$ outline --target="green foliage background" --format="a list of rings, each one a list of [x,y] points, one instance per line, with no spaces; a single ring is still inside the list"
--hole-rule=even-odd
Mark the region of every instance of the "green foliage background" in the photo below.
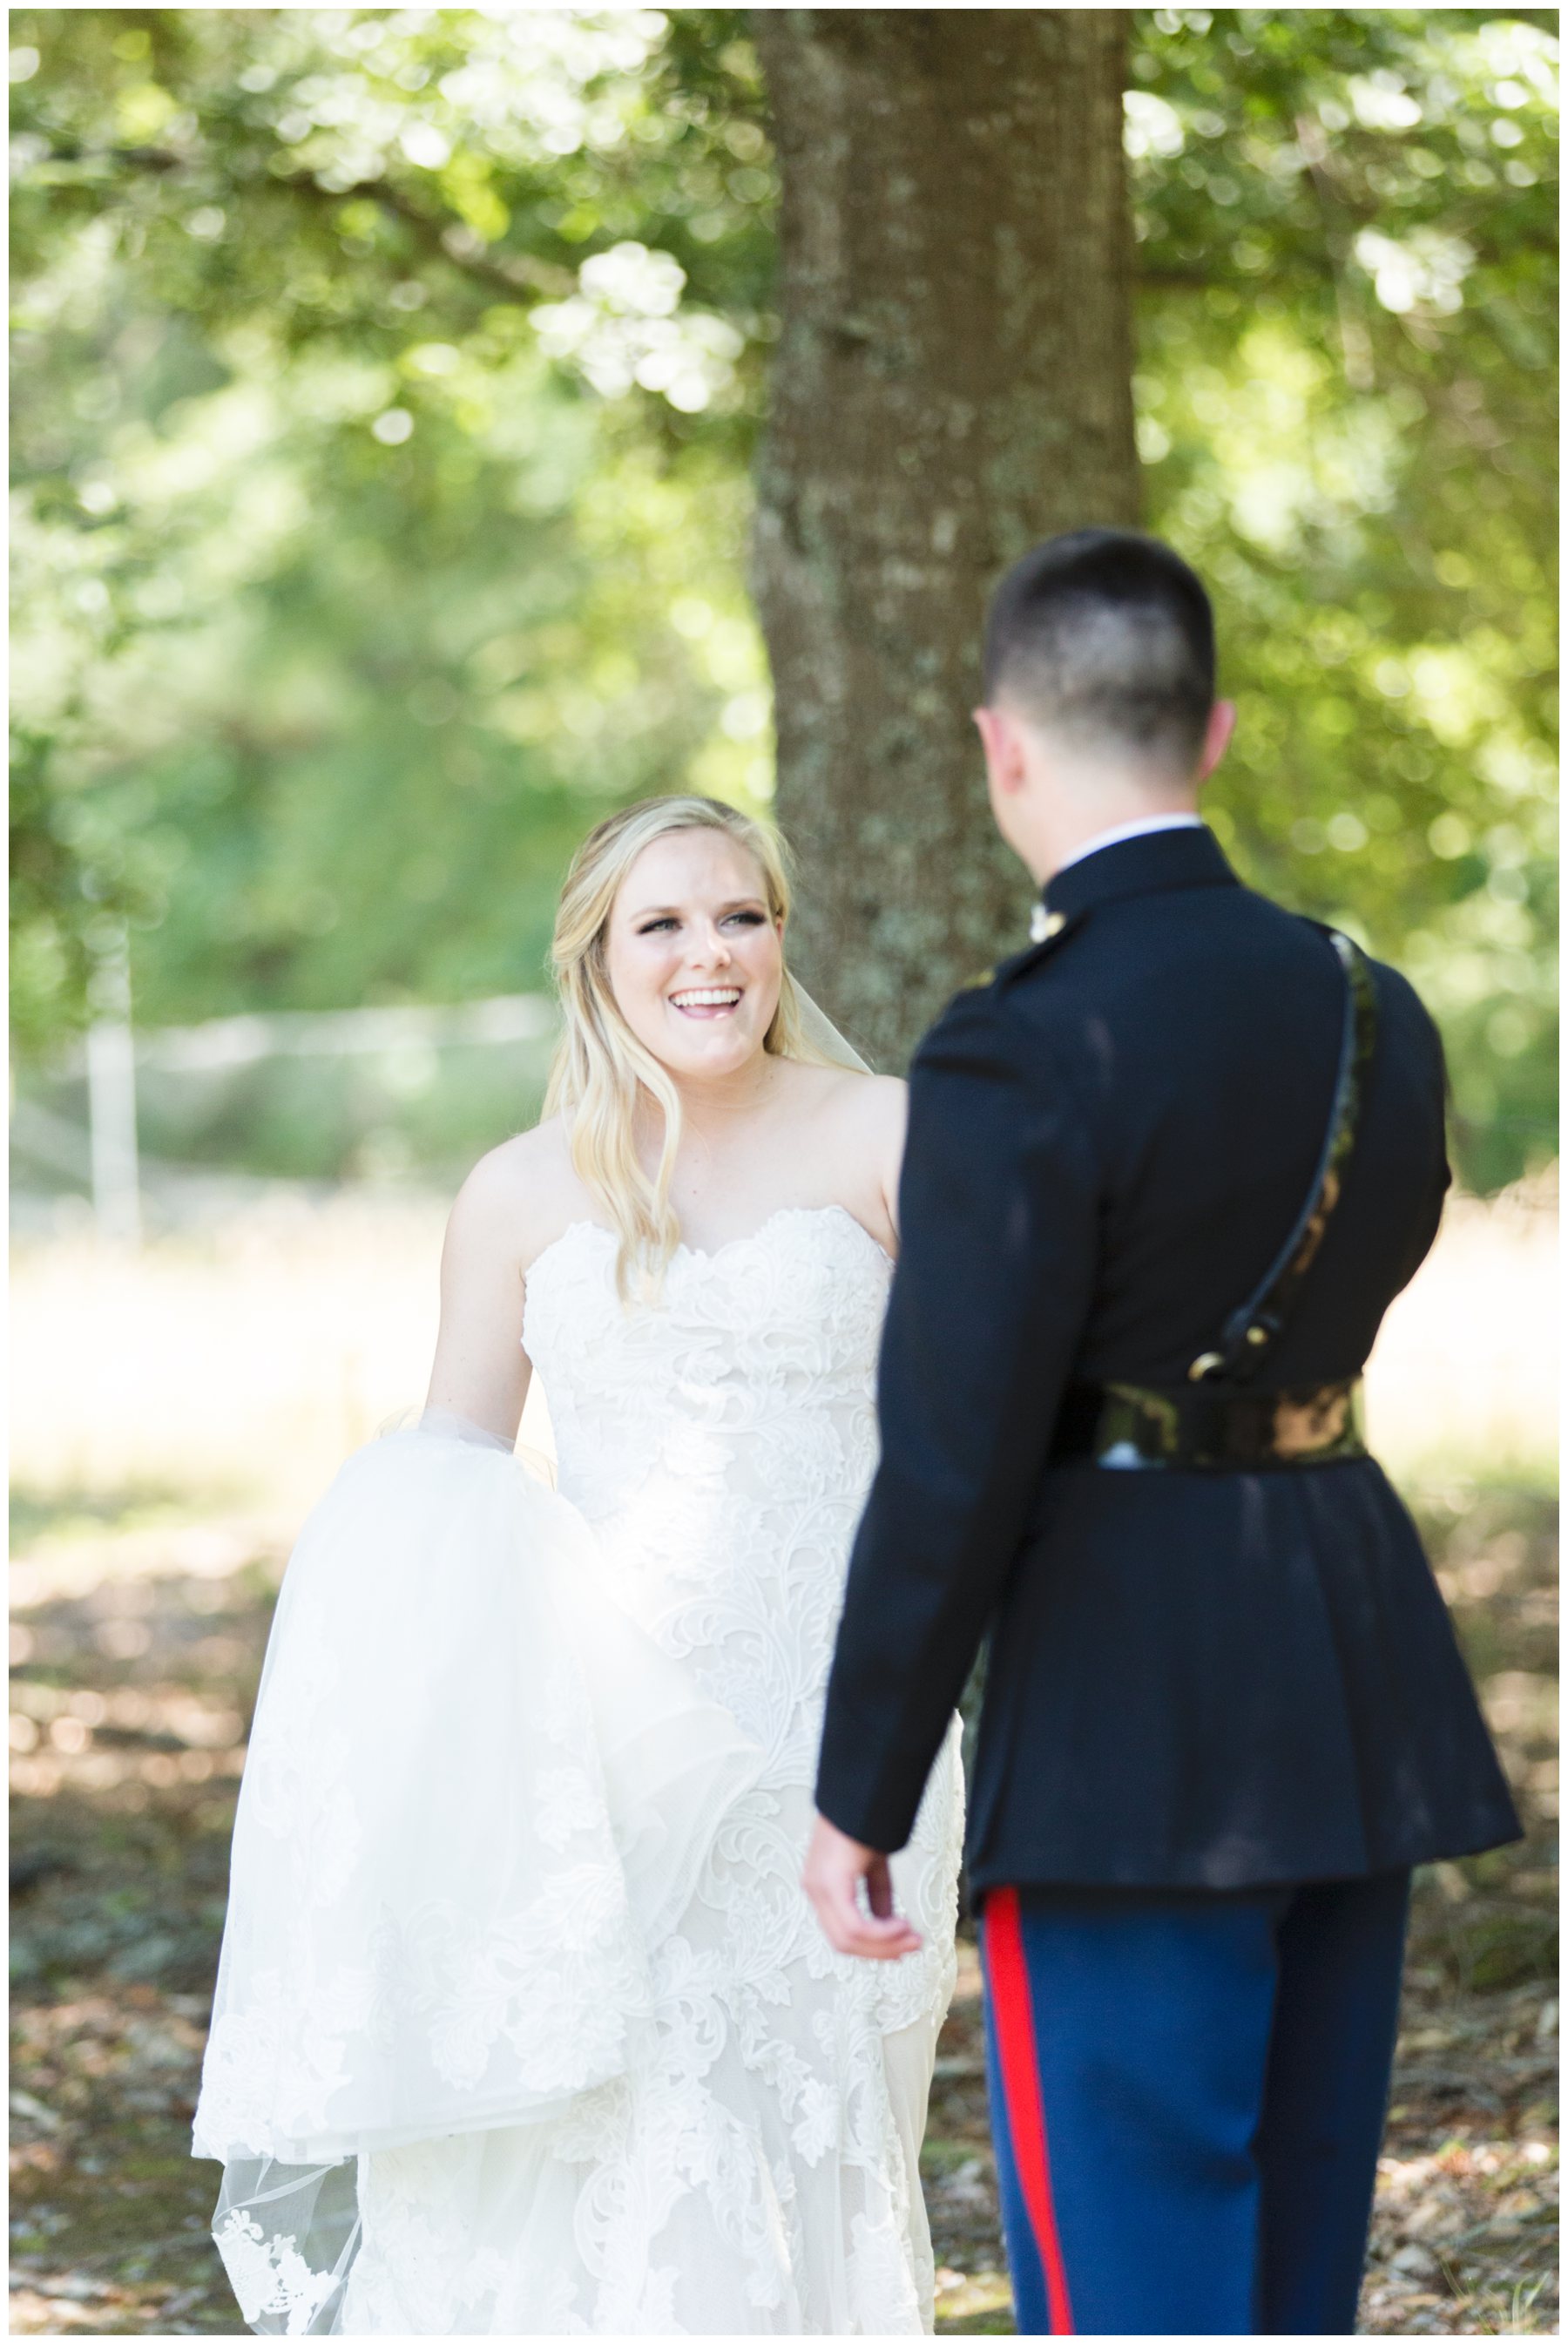
[[[13,13],[15,574],[14,1017],[22,1049],[41,1066],[82,1023],[103,945],[127,918],[138,1022],[534,989],[560,868],[588,821],[622,798],[685,784],[763,805],[772,784],[767,668],[744,585],[749,466],[766,406],[775,190],[763,91],[739,11],[95,10]],[[1139,419],[1148,517],[1211,581],[1241,734],[1213,789],[1211,816],[1249,876],[1402,963],[1442,1019],[1451,1049],[1462,1168],[1488,1188],[1552,1151],[1556,45],[1547,11],[1140,12],[1127,107],[1139,257]],[[234,1144],[264,1161],[269,1113],[258,1090]]]

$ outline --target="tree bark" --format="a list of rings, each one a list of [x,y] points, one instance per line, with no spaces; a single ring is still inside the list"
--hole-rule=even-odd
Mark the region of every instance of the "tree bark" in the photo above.
[[[758,10],[751,19],[768,82],[782,180],[780,342],[759,476],[752,577],[774,673],[779,752],[777,813],[800,863],[791,960],[836,1019],[879,1068],[895,1070],[959,984],[1025,940],[1030,883],[992,830],[973,725],[984,603],[998,576],[1034,541],[1066,528],[1135,520],[1138,480],[1131,412],[1131,241],[1121,139],[1127,14],[1121,10]]]

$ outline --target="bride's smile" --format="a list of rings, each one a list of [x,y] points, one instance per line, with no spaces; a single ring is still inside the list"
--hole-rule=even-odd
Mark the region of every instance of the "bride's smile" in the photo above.
[[[741,996],[741,988],[714,988],[706,990],[691,989],[672,994],[669,998],[673,1005],[684,1015],[705,1019],[716,1018],[726,1015],[739,1005]]]

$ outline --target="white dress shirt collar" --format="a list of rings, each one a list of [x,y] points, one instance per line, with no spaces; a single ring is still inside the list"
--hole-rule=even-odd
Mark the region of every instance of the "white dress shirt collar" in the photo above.
[[[1103,849],[1132,839],[1167,830],[1204,827],[1201,817],[1196,812],[1180,812],[1136,819],[1113,826],[1086,841],[1064,858],[1052,874],[1053,878],[1070,867]]]

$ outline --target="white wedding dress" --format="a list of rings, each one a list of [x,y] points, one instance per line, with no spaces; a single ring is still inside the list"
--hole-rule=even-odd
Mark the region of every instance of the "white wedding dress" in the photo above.
[[[578,1221],[538,1258],[528,1277],[524,1341],[548,1398],[559,1469],[554,1493],[498,1445],[437,1423],[379,1440],[349,1462],[303,1533],[278,1602],[236,1824],[229,1915],[195,2149],[226,2161],[216,2232],[246,2319],[259,2333],[892,2333],[930,2329],[933,2271],[917,2166],[938,2031],[952,1989],[961,1797],[956,1720],[893,1877],[924,1945],[893,1965],[833,1955],[799,1887],[823,1700],[850,1541],[876,1459],[873,1369],[891,1266],[847,1210],[790,1207],[709,1255],[680,1248],[658,1305],[621,1307],[609,1231]]]

